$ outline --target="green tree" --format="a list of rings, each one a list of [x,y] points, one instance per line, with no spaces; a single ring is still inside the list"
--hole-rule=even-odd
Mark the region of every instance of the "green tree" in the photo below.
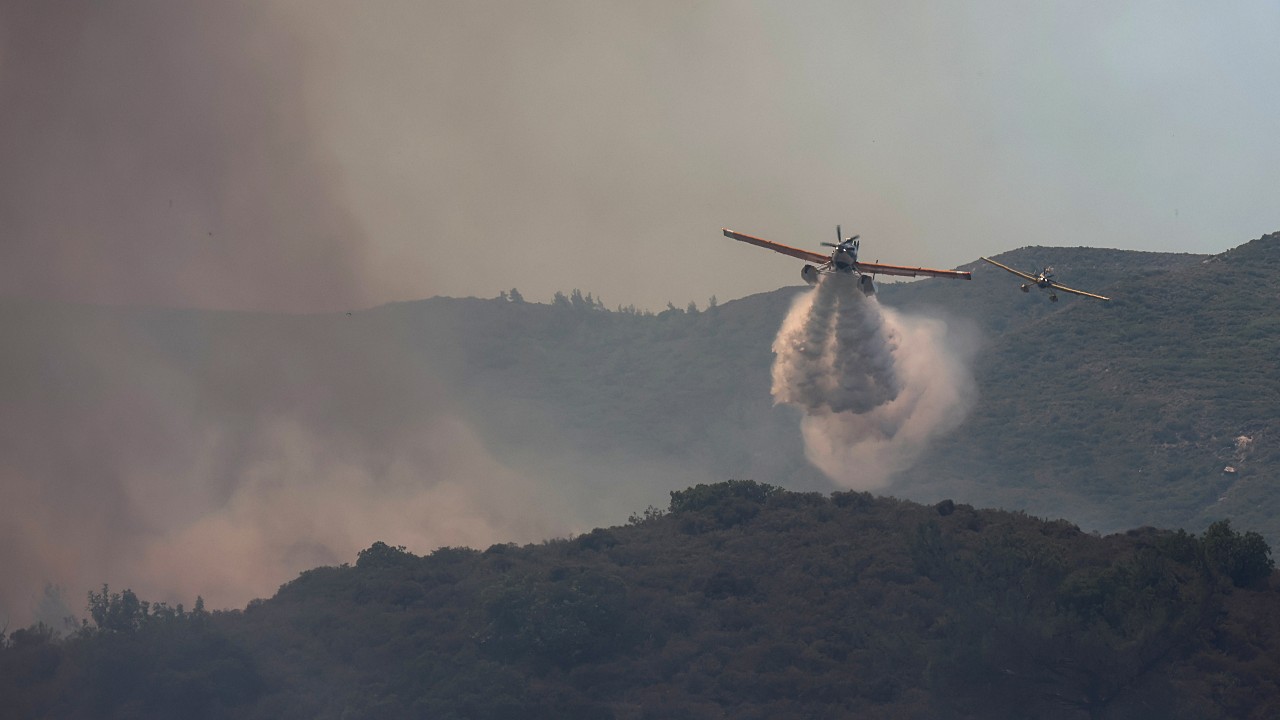
[[[1242,535],[1232,529],[1229,520],[1225,519],[1212,523],[1202,536],[1202,542],[1207,559],[1216,571],[1230,578],[1236,587],[1248,587],[1257,584],[1271,574],[1274,569],[1274,563],[1269,546],[1259,533],[1249,531]]]
[[[628,622],[628,593],[625,583],[618,577],[584,569],[578,572],[558,574],[546,581],[527,577],[507,581],[484,603],[488,627],[481,637],[481,645],[500,658],[511,661],[529,658],[567,667],[608,657],[625,649],[635,636],[635,623]]]
[[[361,568],[395,567],[404,565],[414,561],[418,558],[411,553],[407,552],[404,546],[390,546],[382,541],[376,541],[369,548],[358,551],[356,567]]]
[[[101,593],[88,592],[88,611],[98,629],[103,631],[124,632],[131,632],[136,630],[148,619],[150,603],[140,600],[132,590],[127,589],[121,593],[110,593],[108,585],[104,584]]]

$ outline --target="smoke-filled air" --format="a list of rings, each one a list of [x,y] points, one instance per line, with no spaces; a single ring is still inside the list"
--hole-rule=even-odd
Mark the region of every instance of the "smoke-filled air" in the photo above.
[[[340,315],[271,325],[263,316],[231,315],[203,324],[197,314],[90,311],[63,303],[315,312],[369,305],[366,236],[348,208],[340,173],[317,136],[309,99],[320,63],[308,44],[265,2],[176,3],[133,0],[120,3],[0,2],[0,420],[0,626],[12,629],[38,619],[60,628],[62,617],[83,612],[85,591],[106,582],[154,601],[232,607],[269,594],[303,568],[351,561],[358,549],[379,538],[423,551],[434,547],[542,538],[567,526],[546,491],[532,504],[526,478],[491,457],[471,427],[442,405],[433,366],[415,361],[415,348],[388,346]]]
[[[976,388],[968,365],[973,353],[949,334],[947,324],[939,319],[904,314],[882,306],[875,297],[864,295],[854,274],[835,273],[824,276],[815,288],[797,298],[774,343],[773,390],[774,401],[798,406],[804,410],[802,429],[808,458],[835,482],[849,488],[866,490],[887,486],[894,473],[909,467],[932,438],[957,426],[971,407]]]
[[[528,309],[574,288],[606,294],[607,307],[655,308],[740,299],[795,279],[786,260],[728,246],[717,230],[726,225],[800,244],[842,221],[886,242],[900,261],[948,267],[1029,242],[1207,251],[1273,229],[1278,172],[1276,10],[1258,7],[1185,9],[995,3],[786,3],[775,0],[466,2],[296,0],[0,0],[0,629],[83,611],[85,591],[105,583],[156,602],[240,606],[314,565],[347,562],[376,539],[424,553],[438,546],[533,541],[616,521],[678,487],[732,477],[828,485],[800,456],[790,408],[768,408],[768,342],[775,320],[753,325],[737,310],[741,367],[653,362],[683,403],[675,413],[626,380],[569,395],[633,360],[596,334],[604,361],[576,373],[567,360],[541,376],[522,366],[523,352],[576,337],[559,319],[529,326],[536,343],[452,348],[473,322],[385,304],[429,298],[529,297]],[[810,459],[841,486],[880,487],[963,416],[974,390],[953,327],[887,310],[836,276],[799,301],[777,341],[776,400],[804,408],[803,431]],[[755,369],[759,390],[717,417],[701,416],[703,394],[680,391],[691,366],[703,374],[699,393]],[[667,343],[643,348],[691,357],[715,314],[654,321]],[[599,417],[634,421],[648,445],[591,432]],[[464,374],[492,381],[484,404],[457,389]],[[581,432],[582,456],[559,451],[562,425]],[[701,466],[674,449],[707,446]],[[514,318],[494,313],[494,338]]]

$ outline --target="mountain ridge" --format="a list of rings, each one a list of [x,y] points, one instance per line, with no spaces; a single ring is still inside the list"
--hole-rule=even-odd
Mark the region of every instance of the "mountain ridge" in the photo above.
[[[3,529],[12,557],[2,559],[21,591],[0,604],[24,603],[48,578],[39,569],[74,551],[94,576],[56,578],[74,587],[125,577],[148,577],[120,558],[151,558],[218,541],[211,528],[250,528],[263,544],[252,553],[257,580],[227,600],[200,589],[217,606],[238,603],[303,567],[339,563],[378,530],[415,549],[444,544],[482,544],[497,538],[525,541],[601,526],[620,513],[662,503],[668,492],[729,478],[760,480],[795,490],[829,492],[838,488],[807,461],[796,408],[774,405],[770,393],[772,344],[783,317],[803,288],[784,288],[692,312],[673,309],[654,315],[496,299],[428,299],[345,313],[302,316],[92,307],[0,301],[0,330],[9,341],[0,350],[0,402],[9,407],[0,435],[4,472],[23,497],[55,498],[25,513],[11,510]],[[1213,257],[1075,248],[1026,248],[996,257],[1018,268],[1049,260],[1066,283],[1114,295],[1112,303],[1020,293],[1015,277],[979,261],[972,282],[932,280],[881,287],[886,307],[944,317],[956,335],[974,342],[978,400],[967,419],[880,492],[927,503],[945,499],[1066,518],[1092,532],[1154,525],[1200,531],[1224,517],[1273,541],[1280,535],[1274,414],[1278,374],[1272,362],[1276,236]],[[340,522],[279,521],[323,501],[344,509]],[[149,595],[173,598],[140,581],[129,583]]]
[[[1220,522],[1201,536],[1145,528],[1101,538],[1070,524],[946,501],[932,506],[859,492],[801,493],[749,481],[730,481],[672,492],[668,509],[634,514],[627,524],[530,545],[496,544],[483,551],[444,546],[422,557],[380,541],[359,552],[354,564],[307,569],[268,600],[254,600],[241,612],[147,604],[130,591],[89,593],[91,622],[63,641],[42,627],[14,632],[0,647],[0,708],[15,717],[390,718],[580,718],[597,720],[696,717],[1077,718],[1265,718],[1280,709],[1280,626],[1271,611],[1280,593],[1267,545]]]

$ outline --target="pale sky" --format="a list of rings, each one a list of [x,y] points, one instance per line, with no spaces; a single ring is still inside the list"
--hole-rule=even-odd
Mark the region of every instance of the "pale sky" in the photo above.
[[[868,260],[947,267],[1027,244],[1216,253],[1280,228],[1280,6],[1273,2],[847,2],[542,0],[537,2],[273,0],[267,3],[122,1],[93,9],[47,10],[34,0],[15,0],[0,16],[17,25],[0,47],[0,103],[25,109],[0,125],[0,160],[29,151],[25,162],[0,163],[5,250],[0,293],[156,304],[318,311],[439,295],[491,297],[514,286],[536,302],[576,287],[608,303],[652,308],[729,299],[800,282],[798,262],[723,239],[722,226],[809,248],[833,237],[835,224],[862,235]],[[112,197],[89,201],[107,185]]]
[[[1274,3],[778,2],[593,2],[376,4],[378,9],[311,11],[328,22],[336,71],[323,115],[349,178],[355,207],[379,250],[374,264],[412,295],[415,273],[433,293],[490,295],[513,285],[538,298],[573,287],[598,292],[607,302],[650,306],[730,298],[798,282],[796,262],[732,243],[718,233],[722,225],[808,247],[832,238],[835,223],[864,236],[865,251],[890,262],[949,266],[1025,245],[1085,245],[1145,250],[1217,252],[1280,228],[1280,6]]]

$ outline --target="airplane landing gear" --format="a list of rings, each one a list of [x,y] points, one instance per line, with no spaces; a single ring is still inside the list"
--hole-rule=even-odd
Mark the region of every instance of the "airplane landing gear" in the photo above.
[[[871,276],[865,275],[860,276],[858,281],[859,287],[866,297],[872,296],[875,292],[874,284]]]

